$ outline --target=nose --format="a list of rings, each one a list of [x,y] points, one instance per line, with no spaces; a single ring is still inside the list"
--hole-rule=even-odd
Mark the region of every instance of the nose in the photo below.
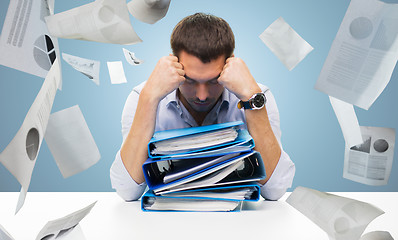
[[[196,92],[196,97],[201,101],[206,101],[209,95],[208,88],[205,84],[200,83],[200,84],[197,85]]]

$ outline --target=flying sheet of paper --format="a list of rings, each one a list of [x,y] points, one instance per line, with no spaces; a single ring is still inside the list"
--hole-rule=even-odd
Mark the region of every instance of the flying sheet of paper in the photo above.
[[[81,111],[78,105],[57,112],[50,115],[45,136],[46,142],[64,178],[66,178],[85,170],[97,163],[101,156],[97,146]]]
[[[53,36],[61,38],[75,39],[107,43],[122,44],[134,44],[142,41],[134,30],[131,24],[130,19],[125,0],[98,0],[91,3],[66,11],[50,16],[45,18],[49,32]]]
[[[290,25],[286,23],[282,17],[280,17],[270,25],[259,37],[264,43],[278,58],[286,67],[290,71],[310,53],[314,48],[309,44],[298,34],[294,30]]]
[[[291,194],[286,201],[288,203],[316,224],[327,233],[330,239],[343,240],[359,240],[367,225],[376,217],[384,213],[382,210],[370,204],[352,199],[347,198],[303,187],[297,187]]]
[[[349,148],[351,147],[346,146],[345,153],[343,177],[361,183],[375,186],[387,184],[392,167],[395,143],[395,129],[378,127],[366,127],[362,126],[360,127],[364,141],[362,144]]]
[[[329,95],[367,110],[379,96],[386,86],[390,79],[398,58],[398,4],[389,4],[376,0],[352,0],[349,6],[332,45],[319,77],[314,88]]]
[[[53,238],[45,239],[46,240],[54,239],[55,240],[86,240],[85,236],[81,228],[80,224],[79,224],[74,227],[71,228],[64,231],[60,231],[58,235]]]
[[[6,231],[2,225],[0,223],[0,239],[3,240],[14,240],[14,238],[12,238],[10,234]]]
[[[138,65],[144,62],[143,61],[143,60],[138,59],[135,55],[136,54],[132,52],[124,48],[123,47],[123,51],[125,58],[130,65]]]
[[[48,5],[46,0],[22,0],[18,1],[10,1],[9,7],[7,13],[0,37],[0,64],[12,68],[40,77],[45,78],[56,58],[59,54],[58,41],[55,37],[49,35],[44,19],[44,17],[50,15],[51,9],[53,9],[53,2]]]
[[[117,61],[113,62],[107,62],[107,64],[112,84],[118,84],[125,83],[127,82],[124,71],[122,62],[120,61]]]
[[[362,135],[356,114],[353,105],[332,97],[329,97],[332,106],[341,128],[346,144],[351,147],[352,146],[363,143]]]
[[[76,70],[80,72],[86,76],[99,86],[99,82],[100,62],[95,60],[87,59],[79,57],[64,53],[62,53],[62,58],[70,65]]]
[[[30,108],[20,128],[15,136],[0,155],[0,161],[14,176],[20,183],[25,194],[21,194],[20,196],[25,196],[29,186],[32,173],[46,128],[60,79],[60,71],[57,57],[49,72],[37,96]],[[22,207],[24,199],[20,198],[16,213]]]
[[[170,3],[171,0],[132,0],[127,4],[130,14],[140,21],[151,24],[154,24],[165,16],[168,10]]]
[[[385,231],[375,231],[364,234],[360,239],[361,240],[394,240],[390,233]]]
[[[36,236],[36,240],[51,239],[58,239],[57,237],[61,235],[65,235],[62,233],[65,233],[73,228],[89,213],[96,203],[96,201],[88,206],[82,209],[72,213],[64,217],[54,220],[48,222],[39,233],[37,237]]]

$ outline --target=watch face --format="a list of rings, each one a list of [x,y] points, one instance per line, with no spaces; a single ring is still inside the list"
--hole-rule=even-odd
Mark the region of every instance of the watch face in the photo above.
[[[265,101],[264,95],[261,94],[257,94],[254,98],[252,104],[253,102],[253,104],[256,108],[260,108],[264,105]]]

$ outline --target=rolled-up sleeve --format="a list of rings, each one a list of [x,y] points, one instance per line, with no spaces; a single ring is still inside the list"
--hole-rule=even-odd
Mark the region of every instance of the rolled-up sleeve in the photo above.
[[[131,201],[139,199],[145,190],[147,184],[145,183],[137,184],[132,178],[125,167],[120,154],[120,149],[116,155],[115,159],[110,169],[110,176],[112,188],[126,201]],[[130,130],[134,117],[138,102],[139,96],[139,89],[144,85],[140,85],[131,92],[126,101],[123,111],[121,120],[123,141],[125,140]]]
[[[283,196],[286,193],[287,189],[291,187],[295,173],[295,166],[286,152],[282,151],[281,156],[277,165],[274,171],[269,179],[261,188],[261,194],[265,199],[270,200],[277,200]]]
[[[146,186],[147,186],[145,182],[140,184],[138,184],[132,179],[130,175],[126,169],[123,163],[120,155],[120,151],[118,151],[115,159],[111,167],[110,171],[110,175],[112,188],[114,188],[120,197],[126,201],[133,201],[139,199],[145,190]]]
[[[283,149],[281,142],[281,135],[279,113],[276,103],[275,99],[271,91],[265,91],[266,96],[267,100],[266,106],[268,115],[273,132],[279,143],[281,148],[281,155],[277,165],[268,181],[263,185],[261,187],[261,194],[265,199],[270,200],[277,200],[283,196],[286,193],[287,189],[291,187],[295,173],[295,166],[287,153]]]

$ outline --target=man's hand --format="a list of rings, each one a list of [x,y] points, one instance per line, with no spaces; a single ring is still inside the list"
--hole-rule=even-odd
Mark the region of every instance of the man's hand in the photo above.
[[[170,55],[169,56],[165,56],[160,59],[155,67],[148,80],[143,90],[144,91],[148,91],[151,95],[153,97],[158,101],[162,99],[168,94],[178,88],[185,80],[185,72],[181,63],[178,62],[178,57]]]
[[[233,93],[240,99],[245,101],[249,99],[252,95],[256,93],[261,92],[261,88],[260,88],[251,74],[247,66],[243,60],[239,58],[232,56],[226,60],[226,63],[217,81],[226,88]]]

